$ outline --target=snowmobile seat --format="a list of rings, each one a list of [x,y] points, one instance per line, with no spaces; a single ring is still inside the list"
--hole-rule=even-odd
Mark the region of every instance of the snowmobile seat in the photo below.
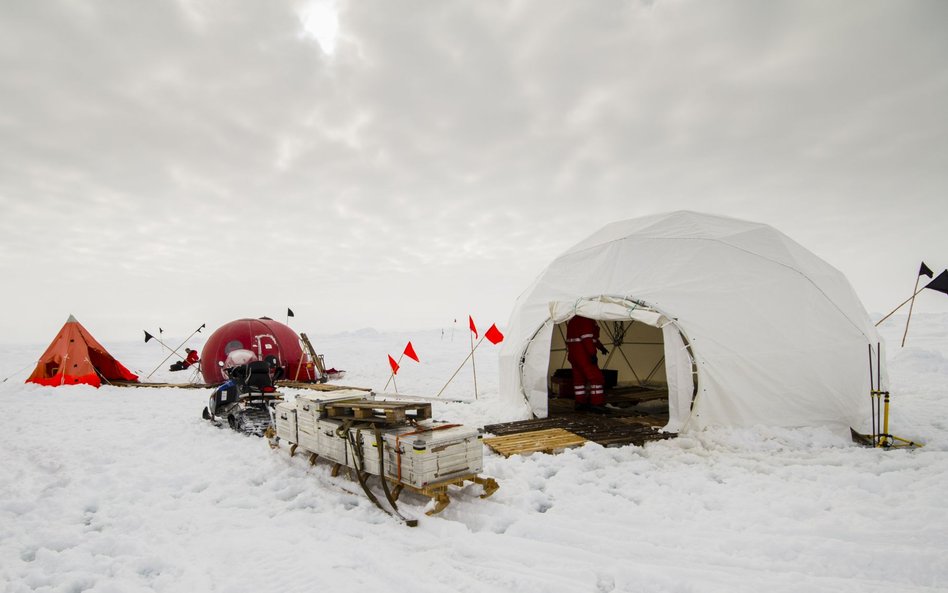
[[[246,364],[246,376],[243,383],[248,387],[258,389],[264,392],[270,392],[274,391],[273,378],[271,375],[271,366],[266,362],[260,361],[257,361]]]

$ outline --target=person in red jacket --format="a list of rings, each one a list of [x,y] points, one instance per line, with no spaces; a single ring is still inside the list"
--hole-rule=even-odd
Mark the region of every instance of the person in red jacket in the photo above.
[[[200,360],[199,355],[196,351],[189,348],[185,348],[186,356],[184,360],[173,363],[168,370],[173,371],[180,371],[188,368]]]
[[[587,410],[593,407],[598,409],[605,405],[604,384],[604,377],[598,366],[597,349],[605,354],[606,350],[599,340],[600,329],[596,321],[582,316],[575,316],[568,321],[566,337],[567,357],[572,367],[572,376],[576,406],[576,410]],[[589,386],[588,393],[586,389],[587,382]]]

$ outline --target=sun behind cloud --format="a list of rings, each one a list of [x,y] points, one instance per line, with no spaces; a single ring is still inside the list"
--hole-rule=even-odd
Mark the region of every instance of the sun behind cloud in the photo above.
[[[306,4],[300,12],[300,17],[303,27],[303,35],[312,37],[318,42],[321,48],[328,56],[334,54],[339,25],[338,18],[338,10],[334,0],[315,0]]]

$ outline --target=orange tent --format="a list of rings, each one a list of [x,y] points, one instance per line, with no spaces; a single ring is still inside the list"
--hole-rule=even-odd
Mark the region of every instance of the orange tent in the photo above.
[[[71,314],[66,323],[41,357],[34,371],[26,381],[43,385],[56,386],[67,384],[87,384],[99,387],[103,378],[107,381],[114,380],[137,381],[138,377],[110,355]]]

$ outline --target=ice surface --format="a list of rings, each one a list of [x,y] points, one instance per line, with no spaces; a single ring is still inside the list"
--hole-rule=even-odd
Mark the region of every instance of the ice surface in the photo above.
[[[640,447],[604,448],[594,444],[555,455],[503,458],[485,450],[485,471],[502,486],[493,497],[481,501],[479,485],[465,487],[443,513],[410,530],[378,511],[346,477],[331,478],[328,466],[269,449],[263,440],[209,427],[199,417],[210,390],[43,387],[22,384],[30,368],[0,385],[4,427],[0,438],[0,591],[123,592],[153,591],[286,592],[296,591],[537,592],[655,591],[660,592],[940,591],[948,589],[948,317],[915,315],[907,348],[897,348],[903,330],[897,317],[882,326],[890,348],[894,433],[927,442],[923,450],[886,452],[855,447],[846,437],[820,429],[714,429]],[[404,361],[397,380],[399,391],[433,397],[457,368],[470,346],[466,332],[392,334],[367,331],[312,338],[331,366],[347,369],[346,385],[381,388],[388,377],[387,353],[397,358],[409,338],[423,362]],[[476,426],[524,417],[525,412],[497,400],[497,348],[485,342],[477,351],[478,397],[475,401],[470,365],[462,370],[442,397],[469,401],[434,403],[435,417]],[[146,374],[164,357],[154,343],[105,344],[128,367]],[[36,359],[44,348],[3,347],[3,377]],[[407,495],[405,511],[421,515],[427,500]],[[185,379],[188,374],[160,370],[152,380]]]

